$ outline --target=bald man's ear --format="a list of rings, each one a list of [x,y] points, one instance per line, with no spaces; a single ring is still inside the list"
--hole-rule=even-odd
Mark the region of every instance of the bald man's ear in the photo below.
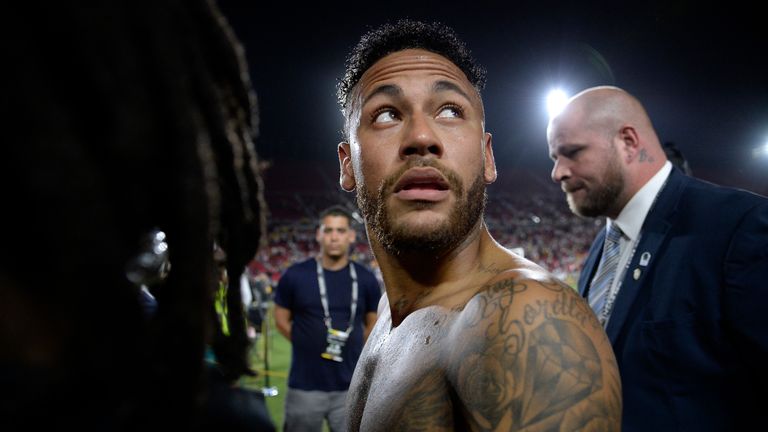
[[[624,156],[625,161],[629,163],[636,158],[640,151],[640,137],[635,127],[630,125],[625,125],[619,130],[617,138],[620,143],[620,150]]]
[[[338,146],[338,155],[340,167],[340,175],[339,182],[342,189],[348,192],[354,191],[356,185],[352,163],[350,147],[349,143],[341,142]]]

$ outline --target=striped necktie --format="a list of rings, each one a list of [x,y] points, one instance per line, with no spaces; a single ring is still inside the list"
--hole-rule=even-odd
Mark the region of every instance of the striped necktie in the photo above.
[[[615,276],[620,254],[619,241],[621,237],[621,231],[616,223],[611,223],[604,243],[602,256],[595,277],[592,282],[589,292],[589,305],[595,313],[602,324],[605,325],[610,312],[606,310],[606,304],[612,283]]]

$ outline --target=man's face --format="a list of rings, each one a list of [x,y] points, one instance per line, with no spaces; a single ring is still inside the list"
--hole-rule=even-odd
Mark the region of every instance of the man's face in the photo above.
[[[548,131],[548,140],[550,156],[554,163],[551,176],[555,182],[559,182],[566,195],[570,209],[578,215],[586,217],[608,216],[615,218],[621,210],[620,198],[625,187],[623,168],[618,150],[610,137],[603,133],[588,129],[565,117],[552,123]]]
[[[374,238],[390,252],[429,250],[444,250],[461,242],[480,219],[484,204],[485,185],[494,181],[496,176],[490,134],[484,133],[482,105],[479,96],[462,71],[444,57],[424,50],[409,49],[391,54],[381,59],[366,71],[355,89],[349,134],[350,142],[339,145],[342,187],[347,190],[356,189],[359,207]]]
[[[344,216],[328,215],[322,219],[320,227],[317,229],[316,238],[321,248],[321,253],[327,257],[336,260],[345,256],[349,253],[350,246],[355,240],[355,232],[351,229],[348,218]]]

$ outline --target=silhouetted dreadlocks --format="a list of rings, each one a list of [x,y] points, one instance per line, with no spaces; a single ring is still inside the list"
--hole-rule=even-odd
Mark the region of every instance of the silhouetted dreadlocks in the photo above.
[[[263,226],[262,187],[252,140],[257,126],[255,104],[241,50],[215,5],[205,0],[107,0],[92,2],[26,2],[2,14],[4,67],[10,71],[3,112],[6,124],[0,159],[4,229],[0,267],[0,390],[0,429],[28,428],[41,423],[75,424],[131,430],[167,425],[184,431],[195,424],[194,409],[199,406],[204,348],[217,328],[211,308],[216,276],[211,247],[215,240],[226,250],[229,274],[238,276],[256,252]],[[172,269],[157,293],[158,315],[147,322],[138,304],[137,287],[126,279],[125,267],[135,254],[141,237],[155,227],[166,232]],[[239,289],[229,289],[230,336],[215,343],[217,357],[226,374],[233,378],[247,372],[247,344]]]

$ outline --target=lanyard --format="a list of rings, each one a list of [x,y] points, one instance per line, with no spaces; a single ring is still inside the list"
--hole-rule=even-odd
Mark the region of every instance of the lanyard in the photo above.
[[[320,259],[316,259],[318,283],[321,301],[324,312],[324,321],[328,330],[332,330],[331,315],[330,317],[327,295],[327,291],[324,276],[323,268],[321,264]],[[350,334],[354,327],[354,321],[357,307],[358,291],[357,273],[351,260],[349,263],[350,272],[350,276],[352,280],[352,290],[349,325],[346,332]]]
[[[631,251],[625,264],[622,269],[618,269],[614,277],[618,279],[615,284],[612,282],[608,292],[608,297],[601,311],[597,313],[599,321],[603,323],[603,327],[607,328],[610,317],[612,313],[615,301],[622,286],[625,275],[632,262],[638,245],[642,236],[642,230],[632,244],[625,247],[632,247]],[[672,173],[670,172],[666,179],[665,179],[653,200],[643,221],[643,225],[646,218],[653,210],[660,194],[662,193]]]

